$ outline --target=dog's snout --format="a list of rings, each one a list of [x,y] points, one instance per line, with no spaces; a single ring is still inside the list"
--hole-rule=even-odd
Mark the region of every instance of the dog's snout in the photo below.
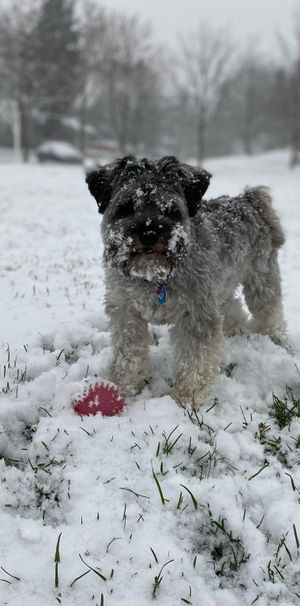
[[[148,247],[154,246],[157,242],[159,238],[159,231],[151,226],[145,226],[139,230],[138,234],[141,244]]]

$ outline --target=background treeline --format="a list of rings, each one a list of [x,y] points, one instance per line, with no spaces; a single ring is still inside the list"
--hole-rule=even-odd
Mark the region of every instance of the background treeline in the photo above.
[[[243,152],[249,154],[274,148],[289,147],[292,166],[300,160],[300,19],[295,14],[293,31],[287,38],[274,32],[274,57],[265,57],[261,51],[259,39],[249,40],[243,48],[224,30],[218,30],[200,22],[193,32],[185,32],[179,39],[176,53],[158,43],[150,27],[138,17],[106,10],[95,0],[29,0],[4,2],[0,1],[0,146],[20,147],[24,160],[28,158],[31,149],[44,140],[55,139],[68,141],[79,147],[85,156],[112,145],[120,153],[134,152],[138,154],[159,155],[167,152],[201,160],[207,156],[232,154]]]

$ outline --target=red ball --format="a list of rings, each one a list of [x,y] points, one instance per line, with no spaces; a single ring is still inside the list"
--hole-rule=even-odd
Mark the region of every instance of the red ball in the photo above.
[[[91,385],[85,390],[81,398],[72,401],[72,405],[74,410],[77,414],[82,416],[91,415],[95,415],[99,412],[104,416],[110,416],[119,415],[123,410],[125,406],[125,401],[120,394],[116,387],[110,383],[102,382]]]

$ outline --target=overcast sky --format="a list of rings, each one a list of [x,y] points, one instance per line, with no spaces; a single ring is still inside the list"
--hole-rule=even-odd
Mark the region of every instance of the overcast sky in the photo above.
[[[298,5],[300,13],[300,0],[294,0],[98,0],[101,4],[109,8],[125,11],[129,14],[136,13],[153,24],[153,28],[159,40],[176,44],[177,33],[193,29],[196,23],[202,20],[206,21],[217,26],[228,26],[237,39],[244,41],[246,36],[258,36],[261,40],[261,48],[272,54],[277,47],[275,32],[280,31],[287,37],[292,30],[293,14]]]

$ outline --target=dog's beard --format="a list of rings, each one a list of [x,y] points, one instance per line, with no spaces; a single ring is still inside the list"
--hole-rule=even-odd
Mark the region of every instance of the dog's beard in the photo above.
[[[106,264],[125,276],[129,276],[146,280],[152,283],[168,282],[174,276],[179,265],[187,255],[189,237],[181,224],[176,224],[172,230],[168,242],[164,244],[159,243],[152,247],[147,247],[136,244],[134,236],[125,235],[121,230],[115,230],[111,229],[105,242],[104,257]]]
[[[176,269],[174,259],[169,255],[145,252],[142,252],[129,258],[124,268],[124,273],[136,278],[140,278],[152,283],[166,282],[172,278]]]

